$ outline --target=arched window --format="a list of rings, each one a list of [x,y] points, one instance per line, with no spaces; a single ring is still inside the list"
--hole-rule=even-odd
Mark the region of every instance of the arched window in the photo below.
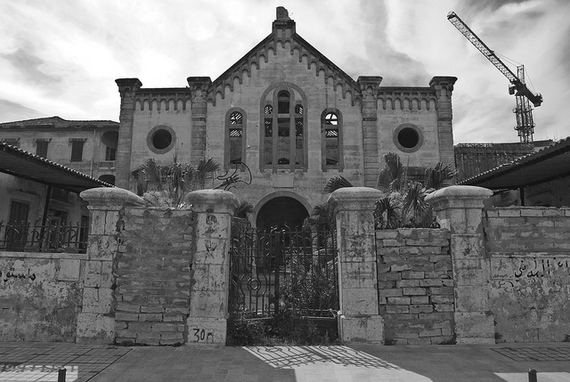
[[[306,159],[307,155],[306,130],[306,117],[304,111],[306,99],[298,87],[289,84],[281,83],[267,90],[262,98],[262,118],[264,127],[261,133],[260,168],[285,169],[307,169]]]
[[[331,169],[343,170],[342,150],[342,118],[339,110],[333,109],[326,109],[321,116],[322,157],[322,165],[323,171]]]
[[[231,108],[226,115],[226,129],[225,166],[226,169],[240,163],[245,162],[245,128],[244,130],[245,122],[245,113],[242,109],[236,108]]]

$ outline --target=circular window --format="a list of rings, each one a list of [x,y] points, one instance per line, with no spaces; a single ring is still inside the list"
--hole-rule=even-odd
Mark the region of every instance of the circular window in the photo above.
[[[398,148],[402,151],[407,152],[415,152],[420,148],[423,143],[423,136],[420,129],[417,126],[409,124],[405,124],[398,127],[394,133],[394,142]]]
[[[169,151],[174,146],[175,140],[175,133],[170,127],[166,126],[155,126],[149,133],[147,137],[147,144],[152,151],[159,154],[165,153]]]

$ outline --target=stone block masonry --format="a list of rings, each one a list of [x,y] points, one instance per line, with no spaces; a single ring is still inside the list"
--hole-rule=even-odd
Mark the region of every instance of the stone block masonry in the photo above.
[[[191,277],[191,267],[194,243],[192,233],[195,227],[195,213],[190,210],[173,210],[138,208],[126,208],[122,219],[124,226],[120,236],[121,243],[116,259],[116,311],[115,315],[116,327],[116,343],[126,345],[173,345],[185,343],[188,337],[185,321],[189,313]]]
[[[439,344],[452,342],[454,337],[454,293],[452,273],[452,260],[450,252],[450,234],[448,230],[440,229],[400,229],[396,230],[376,230],[378,274],[378,293],[380,313],[384,318],[385,344]]]
[[[491,262],[489,305],[495,316],[495,335],[497,342],[518,342],[563,341],[570,332],[570,290],[568,286],[570,281],[570,208],[518,207],[514,208],[491,208],[484,212],[485,249]]]
[[[10,252],[0,252],[0,342],[12,341],[75,342],[76,336],[76,315],[82,304],[82,295],[80,275],[84,274],[86,254],[54,253],[40,253]]]

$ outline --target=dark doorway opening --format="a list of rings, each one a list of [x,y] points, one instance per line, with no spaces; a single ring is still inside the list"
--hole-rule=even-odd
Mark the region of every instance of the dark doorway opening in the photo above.
[[[287,227],[289,229],[301,229],[304,221],[309,215],[309,214],[305,207],[298,201],[290,197],[276,197],[263,205],[258,214],[256,224],[257,228],[269,230],[273,228]]]

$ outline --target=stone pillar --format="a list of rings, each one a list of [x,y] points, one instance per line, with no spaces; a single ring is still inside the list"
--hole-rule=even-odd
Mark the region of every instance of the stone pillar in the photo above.
[[[190,159],[190,163],[195,166],[203,159],[205,158],[206,152],[206,134],[207,112],[207,100],[208,90],[211,85],[211,81],[210,77],[188,77],[187,79],[191,94],[191,138]]]
[[[377,121],[378,117],[378,99],[379,87],[383,77],[377,76],[361,76],[357,79],[360,88],[362,123],[364,166],[364,186],[375,187],[380,172],[379,141]]]
[[[351,342],[382,343],[384,335],[384,323],[379,311],[374,218],[373,213],[376,201],[383,197],[383,193],[375,189],[364,187],[350,187],[340,189],[332,193],[328,200],[334,210],[336,218],[338,254],[339,258],[339,286],[340,308],[344,318],[339,319],[339,336],[342,341]]]
[[[438,105],[436,109],[437,111],[437,121],[440,162],[455,167],[454,150],[452,126],[452,95],[454,83],[457,81],[457,77],[436,76],[430,81],[429,86],[435,89]]]
[[[84,278],[82,311],[78,314],[76,334],[76,343],[110,344],[114,342],[115,334],[115,321],[114,316],[115,308],[114,289],[115,279],[113,272],[115,266],[115,258],[119,247],[118,236],[122,228],[122,211],[126,205],[139,205],[144,203],[141,198],[129,191],[118,188],[94,188],[81,192],[80,197],[89,203],[90,219],[86,266]]]
[[[186,203],[192,204],[193,209],[196,213],[196,226],[194,242],[196,249],[191,269],[190,312],[187,320],[188,336],[188,345],[208,343],[218,345],[225,345],[226,341],[229,287],[230,283],[229,270],[230,260],[229,255],[231,240],[231,218],[235,209],[239,206],[239,200],[233,193],[221,190],[202,190],[189,193],[185,199]]]
[[[455,284],[455,332],[458,344],[468,344],[495,343],[494,334],[494,318],[489,309],[490,258],[486,256],[483,238],[482,217],[483,201],[492,195],[492,190],[473,186],[451,186],[439,190],[430,195],[426,199],[433,207],[439,219],[442,228],[449,229],[451,234],[450,246],[451,250],[453,273]]]
[[[130,171],[131,161],[133,128],[135,107],[135,97],[142,84],[138,78],[124,78],[116,80],[121,98],[119,121],[120,122],[117,151],[115,164],[116,172],[116,186],[128,189],[131,175]]]

